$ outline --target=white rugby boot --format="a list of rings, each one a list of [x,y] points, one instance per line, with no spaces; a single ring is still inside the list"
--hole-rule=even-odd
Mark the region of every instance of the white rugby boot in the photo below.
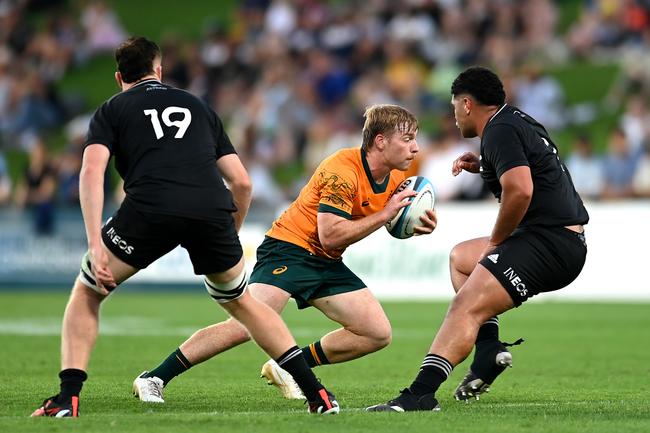
[[[304,400],[305,397],[298,385],[290,374],[279,366],[275,361],[271,359],[262,366],[260,377],[266,378],[267,384],[276,386],[282,393],[285,399],[295,399]]]
[[[164,403],[163,394],[163,389],[164,385],[163,380],[157,377],[144,377],[149,371],[144,371],[133,381],[133,395],[142,401],[152,403]]]

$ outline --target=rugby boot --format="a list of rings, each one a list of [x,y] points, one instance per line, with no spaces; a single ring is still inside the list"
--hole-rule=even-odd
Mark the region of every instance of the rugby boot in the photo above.
[[[44,400],[43,404],[31,414],[31,417],[37,417],[41,416],[61,418],[66,417],[79,417],[79,396],[72,396],[70,402],[62,402],[58,401],[59,395],[55,395]]]
[[[374,405],[366,408],[366,411],[371,412],[393,412],[422,411],[440,411],[440,406],[433,393],[426,394],[421,396],[417,396],[411,392],[409,388],[404,388],[396,398],[390,400],[386,403]]]
[[[514,346],[522,343],[524,339],[520,339],[516,342],[511,344],[495,341],[477,345],[476,351],[473,362],[469,370],[454,392],[454,398],[459,401],[464,401],[468,402],[472,398],[479,400],[481,394],[486,393],[490,391],[490,387],[496,378],[507,368],[513,366],[513,361],[512,354],[507,350],[506,346]]]
[[[316,414],[338,414],[340,410],[338,402],[336,400],[335,396],[324,388],[323,388],[318,391],[319,397],[316,401],[308,401],[308,412]]]
[[[260,376],[266,379],[268,385],[276,386],[282,393],[285,399],[295,399],[304,400],[305,397],[298,385],[290,374],[279,366],[274,360],[268,360],[262,367]]]
[[[164,403],[163,392],[164,385],[162,379],[154,376],[152,377],[148,377],[148,371],[144,371],[134,380],[132,389],[133,391],[133,395],[142,401],[152,403]]]

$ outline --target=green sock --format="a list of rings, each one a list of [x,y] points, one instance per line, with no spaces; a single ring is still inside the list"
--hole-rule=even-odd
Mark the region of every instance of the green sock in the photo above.
[[[310,367],[314,367],[320,365],[326,365],[331,363],[327,358],[322,348],[320,340],[319,340],[301,349],[304,357]]]
[[[163,380],[164,386],[175,377],[192,367],[192,365],[183,354],[178,347],[174,352],[169,355],[159,366],[149,372],[145,377],[157,377]]]

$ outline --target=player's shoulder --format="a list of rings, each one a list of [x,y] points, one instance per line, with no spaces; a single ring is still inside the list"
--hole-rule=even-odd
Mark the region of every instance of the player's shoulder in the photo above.
[[[357,147],[353,148],[346,148],[338,150],[323,160],[319,166],[320,170],[326,168],[332,171],[349,174],[363,172],[363,167],[361,149]]]
[[[488,141],[492,141],[491,138],[500,139],[505,135],[510,136],[514,134],[518,134],[527,124],[523,117],[528,116],[516,107],[507,105],[506,105],[497,112],[487,124],[484,130],[482,142]]]

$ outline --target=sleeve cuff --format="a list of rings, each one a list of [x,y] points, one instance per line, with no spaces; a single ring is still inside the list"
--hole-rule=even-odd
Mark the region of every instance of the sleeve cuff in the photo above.
[[[342,217],[349,220],[352,219],[351,215],[348,213],[338,208],[328,205],[320,203],[318,208],[318,212],[321,213],[332,213],[334,214]]]

